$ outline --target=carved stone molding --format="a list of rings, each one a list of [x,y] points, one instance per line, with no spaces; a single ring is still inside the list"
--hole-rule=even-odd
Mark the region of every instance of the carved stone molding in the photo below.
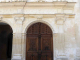
[[[37,16],[37,20],[42,20],[43,18],[43,16]]]
[[[18,24],[22,24],[25,19],[24,17],[16,17],[14,18],[16,23]]]
[[[42,18],[37,18],[37,20],[42,20]]]
[[[66,20],[65,15],[56,15],[56,24],[61,25],[63,25],[65,21]]]

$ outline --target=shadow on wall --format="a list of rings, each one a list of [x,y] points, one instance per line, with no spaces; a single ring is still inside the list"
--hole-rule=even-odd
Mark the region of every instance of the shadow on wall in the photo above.
[[[12,30],[10,26],[8,25],[0,25],[0,60],[11,60],[12,47]]]

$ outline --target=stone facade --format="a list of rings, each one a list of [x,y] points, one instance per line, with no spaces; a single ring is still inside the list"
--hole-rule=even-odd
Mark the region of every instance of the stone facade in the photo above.
[[[8,2],[2,3],[1,1],[0,6],[0,22],[3,22],[8,24],[12,27],[13,33],[13,39],[12,56],[12,60],[26,60],[26,52],[25,54],[26,50],[26,33],[27,35],[26,31],[28,30],[28,27],[35,23],[40,22],[47,24],[52,30],[53,34],[53,52],[54,50],[53,56],[54,60],[80,60],[80,19],[79,21],[80,17],[80,1],[78,0],[75,1],[77,2],[69,2],[65,1],[61,2],[62,1],[48,2],[43,2],[45,1],[41,2]]]

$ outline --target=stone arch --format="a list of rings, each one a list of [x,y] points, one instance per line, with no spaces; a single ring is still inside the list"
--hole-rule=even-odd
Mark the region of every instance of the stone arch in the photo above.
[[[22,49],[25,50],[22,52],[22,56],[24,56],[23,59],[26,60],[26,33],[29,27],[34,24],[40,22],[43,23],[47,25],[50,27],[50,29],[52,30],[52,36],[54,33],[55,30],[54,29],[56,28],[52,26],[49,22],[43,20],[36,20],[36,21],[32,21],[27,24],[24,31],[23,31],[23,37],[24,39],[22,41],[24,41],[24,47]],[[55,47],[55,41],[53,40],[53,51],[54,53],[53,53],[53,58],[55,60],[55,50],[54,50],[55,48],[54,47]],[[53,38],[54,39],[54,38]]]
[[[26,32],[30,26],[36,23],[40,22],[45,24],[48,25],[52,31],[52,34],[53,34],[53,51],[54,53],[53,53],[53,58],[55,60],[55,57],[56,57],[55,46],[57,45],[55,43],[54,33],[58,33],[56,32],[57,28],[55,27],[55,24],[52,25],[48,21],[45,21],[45,20],[30,20],[30,21],[25,21],[25,24],[23,25],[24,26],[22,31],[22,42],[24,42],[23,48],[22,49],[24,50],[22,51],[22,56],[23,58],[21,59],[26,60]],[[28,23],[27,22],[28,22]],[[27,24],[26,24],[27,23]]]
[[[45,21],[39,20],[35,21],[33,21],[29,23],[28,24],[25,29],[24,33],[26,33],[26,32],[31,25],[39,22],[43,23],[47,25],[51,28],[53,34],[54,32],[54,28],[50,25],[51,24]]]
[[[1,40],[0,43],[2,44],[1,46],[3,46],[4,49],[2,51],[5,50],[4,52],[6,53],[6,56],[4,57],[5,59],[9,59],[9,58],[11,59],[12,54],[11,53],[12,53],[12,40],[13,40],[13,29],[12,26],[8,23],[4,21],[0,21],[0,28],[3,28],[0,30],[0,39]],[[3,59],[3,58],[0,58],[0,59]],[[3,43],[2,40],[3,40]],[[5,42],[5,45],[4,45]],[[6,57],[6,58],[5,58]]]
[[[8,22],[4,21],[0,21],[0,23],[5,23],[9,25],[12,29],[13,32],[13,26]]]

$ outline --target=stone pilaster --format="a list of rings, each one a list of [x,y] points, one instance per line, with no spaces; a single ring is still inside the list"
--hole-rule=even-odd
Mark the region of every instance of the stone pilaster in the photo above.
[[[80,21],[76,21],[78,22],[75,24],[75,28],[76,36],[75,34],[76,39],[75,37],[76,41],[76,56],[75,60],[80,60],[80,24],[79,26],[80,22]]]
[[[15,19],[15,24],[16,22],[15,26],[15,30],[16,30],[14,34],[13,35],[13,41],[12,54],[12,60],[18,60],[16,59],[21,60],[22,58],[22,32],[21,34],[22,30],[22,24],[24,20],[24,17],[17,17],[13,18]]]
[[[12,54],[12,60],[18,60],[16,59],[21,60],[21,55],[22,57],[21,50],[21,34],[19,33],[14,33],[13,36],[13,41]]]
[[[61,58],[59,59],[63,58],[66,58],[65,49],[65,40],[64,42],[65,38],[64,32],[65,34],[64,29],[64,25],[65,19],[65,15],[56,15],[56,22],[58,29],[58,33],[56,33],[56,37],[57,35],[56,40],[57,40],[56,43],[56,50],[57,56],[56,54],[57,59]]]
[[[76,39],[75,37],[76,43],[76,56],[75,60],[80,60],[80,0],[76,0],[78,1],[75,8],[76,14],[76,18],[75,23],[76,21],[75,26],[75,30],[76,36],[75,34]],[[77,9],[76,10],[76,8],[77,8]]]

